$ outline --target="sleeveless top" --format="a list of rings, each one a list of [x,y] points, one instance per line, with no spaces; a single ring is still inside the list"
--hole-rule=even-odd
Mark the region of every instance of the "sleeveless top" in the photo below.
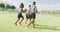
[[[30,13],[35,13],[37,10],[36,6],[32,6],[31,9]]]

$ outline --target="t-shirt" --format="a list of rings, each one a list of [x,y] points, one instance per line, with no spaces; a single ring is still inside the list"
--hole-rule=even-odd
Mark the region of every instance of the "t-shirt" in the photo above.
[[[18,8],[17,10],[19,15],[20,12],[21,14],[22,12],[22,8]]]

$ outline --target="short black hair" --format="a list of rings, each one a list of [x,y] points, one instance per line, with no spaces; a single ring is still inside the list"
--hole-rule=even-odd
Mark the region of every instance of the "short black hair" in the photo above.
[[[34,1],[33,3],[35,4],[37,2]]]

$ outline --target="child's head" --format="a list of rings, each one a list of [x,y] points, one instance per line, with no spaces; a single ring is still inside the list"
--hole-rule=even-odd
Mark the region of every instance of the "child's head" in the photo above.
[[[24,8],[24,4],[22,2],[20,5],[20,8]]]
[[[28,6],[31,7],[31,5]]]
[[[36,4],[36,2],[33,2],[34,7]]]

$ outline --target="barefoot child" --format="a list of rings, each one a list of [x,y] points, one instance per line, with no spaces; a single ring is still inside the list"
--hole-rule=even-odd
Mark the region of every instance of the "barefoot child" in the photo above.
[[[29,7],[26,12],[26,20],[25,24],[27,24],[27,21],[30,21],[30,15],[31,5],[29,5]]]
[[[22,3],[21,3],[18,10],[18,19],[15,23],[16,26],[17,24],[17,23],[20,19],[21,18],[22,18],[20,22],[19,23],[21,26],[21,22],[25,19],[24,18],[22,14],[23,8],[24,8],[24,4]]]

